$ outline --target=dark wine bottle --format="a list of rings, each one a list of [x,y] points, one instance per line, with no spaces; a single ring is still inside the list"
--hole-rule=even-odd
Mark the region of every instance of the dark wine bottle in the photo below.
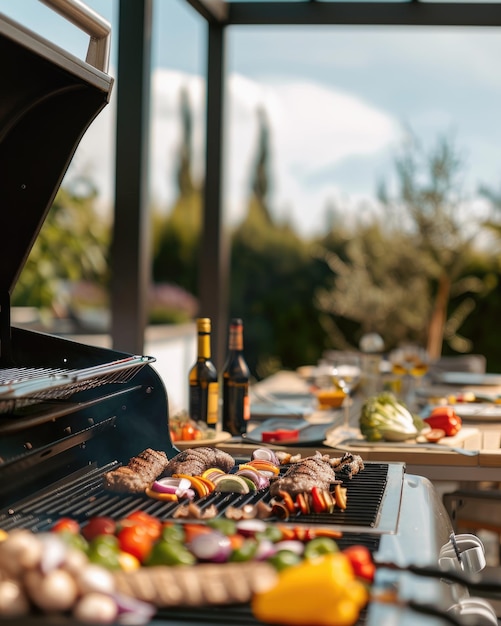
[[[207,318],[197,318],[197,325],[198,338],[197,343],[197,359],[189,373],[189,414],[191,419],[205,424],[210,428],[217,429],[219,410],[219,388],[216,368],[211,359],[211,320]]]
[[[229,432],[233,435],[240,435],[246,432],[248,421],[250,417],[249,378],[249,370],[243,354],[243,324],[241,319],[237,318],[230,321],[228,351],[222,374],[223,395],[222,418],[223,430]]]

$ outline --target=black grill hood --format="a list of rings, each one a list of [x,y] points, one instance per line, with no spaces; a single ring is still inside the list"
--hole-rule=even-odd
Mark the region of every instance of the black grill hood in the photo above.
[[[0,355],[4,361],[8,348],[8,329],[10,322],[10,296],[27,259],[81,138],[93,120],[109,101],[113,80],[103,70],[107,69],[109,46],[109,29],[99,16],[69,0],[45,0],[91,36],[87,59],[94,64],[78,59],[0,13],[0,65],[1,85],[0,112],[0,230],[2,241],[2,261],[0,265],[0,308],[1,318]]]

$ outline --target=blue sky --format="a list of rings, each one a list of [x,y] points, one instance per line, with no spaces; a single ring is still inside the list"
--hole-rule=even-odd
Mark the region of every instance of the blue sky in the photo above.
[[[229,31],[228,48],[227,165],[225,182],[227,219],[238,220],[244,213],[256,143],[256,108],[265,105],[271,125],[272,208],[278,218],[290,218],[299,231],[311,235],[325,228],[325,208],[330,202],[354,211],[372,202],[379,179],[391,179],[393,158],[403,136],[403,126],[408,124],[430,149],[439,134],[452,135],[465,164],[465,188],[472,197],[481,182],[497,189],[501,187],[501,134],[498,111],[501,94],[501,75],[497,61],[501,56],[501,29],[445,29],[341,27],[305,27],[283,28],[234,27]],[[167,207],[174,197],[173,175],[179,136],[179,90],[186,85],[195,113],[194,144],[195,174],[202,177],[203,163],[205,40],[205,22],[182,0],[155,0],[154,61],[151,148],[151,197],[157,206]],[[75,158],[73,171],[81,169],[96,177],[105,203],[111,203],[112,186],[114,105],[113,100],[87,133]],[[86,40],[36,0],[0,0],[0,10],[45,35],[79,56],[84,56]],[[117,10],[116,0],[90,0],[86,3],[116,26]],[[110,72],[116,67],[114,38]]]

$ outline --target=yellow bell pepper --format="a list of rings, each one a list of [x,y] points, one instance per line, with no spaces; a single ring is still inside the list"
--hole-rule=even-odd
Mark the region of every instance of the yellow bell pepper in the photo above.
[[[265,591],[255,594],[252,600],[252,608],[255,618],[267,623],[284,624],[292,626],[352,626],[358,620],[360,612],[368,601],[368,592],[364,584],[356,579],[351,565],[347,557],[341,551],[298,563],[282,571],[275,586]]]

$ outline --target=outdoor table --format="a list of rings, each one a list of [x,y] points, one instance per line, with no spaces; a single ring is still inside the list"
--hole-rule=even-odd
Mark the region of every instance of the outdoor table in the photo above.
[[[314,411],[310,416],[306,415],[304,419],[314,421],[319,419],[332,422],[332,429],[328,432],[324,442],[312,444],[297,442],[293,446],[273,444],[273,449],[309,456],[318,451],[332,456],[347,451],[360,455],[365,461],[396,462],[404,462],[408,473],[422,475],[433,481],[453,481],[463,485],[486,481],[501,482],[501,417],[499,422],[490,421],[486,422],[476,421],[470,424],[463,420],[463,429],[455,438],[448,438],[448,444],[460,448],[479,451],[475,456],[466,456],[457,452],[439,447],[424,446],[420,444],[400,446],[393,443],[367,444],[359,443],[355,446],[335,443],[335,435],[336,425],[342,425],[342,410],[325,411],[322,417],[319,411]],[[261,401],[271,394],[280,394],[281,402],[286,403],[287,394],[293,396],[310,391],[307,384],[295,371],[281,371],[253,385],[253,395]],[[233,437],[215,445],[235,456],[248,456],[260,445],[255,442],[247,442],[241,437]],[[358,426],[361,398],[355,398],[351,413],[351,426]],[[248,429],[250,433],[259,423],[251,418]]]

